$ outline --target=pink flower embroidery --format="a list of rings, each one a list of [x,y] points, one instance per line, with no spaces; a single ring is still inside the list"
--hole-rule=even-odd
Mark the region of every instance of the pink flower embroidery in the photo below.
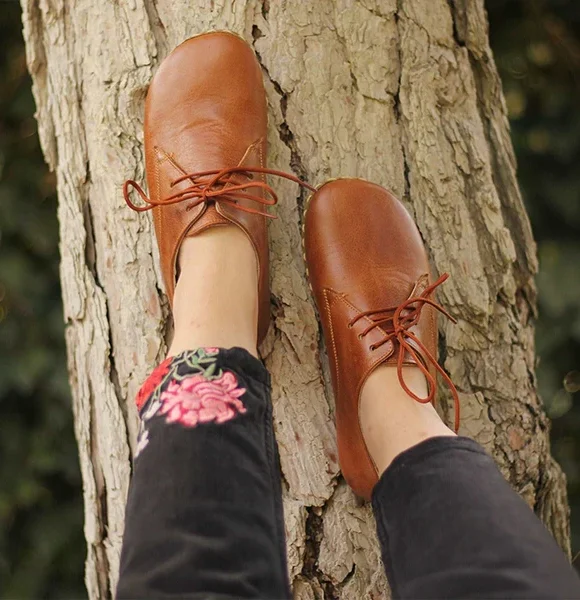
[[[236,376],[230,372],[224,372],[220,377],[210,380],[199,374],[188,377],[180,381],[172,381],[162,394],[160,399],[162,404],[159,414],[165,414],[167,423],[178,422],[189,427],[193,427],[200,423],[214,422],[223,423],[233,418],[238,414],[246,412],[246,408],[239,398],[247,390],[239,387]]]

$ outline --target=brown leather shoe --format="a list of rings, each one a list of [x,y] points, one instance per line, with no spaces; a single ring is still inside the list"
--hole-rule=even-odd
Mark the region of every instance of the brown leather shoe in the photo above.
[[[448,315],[432,298],[435,288],[446,279],[446,274],[434,283],[430,283],[428,259],[417,227],[403,205],[386,190],[377,185],[357,179],[340,179],[326,183],[311,197],[304,219],[305,257],[312,289],[320,315],[331,368],[336,407],[336,422],[340,465],[346,480],[357,495],[369,499],[378,478],[377,470],[368,452],[359,423],[359,401],[363,385],[371,373],[380,365],[392,365],[397,368],[401,383],[411,397],[422,403],[434,402],[437,373],[441,374],[452,390],[456,404],[456,429],[459,421],[459,408],[456,390],[445,371],[437,364],[437,332],[436,309]],[[403,378],[402,365],[417,365],[425,374],[429,388],[428,398],[419,398],[408,389]]]
[[[256,252],[259,274],[259,321],[258,342],[262,341],[268,331],[270,316],[269,267],[267,225],[267,206],[275,204],[277,196],[264,180],[267,173],[277,175],[299,182],[294,176],[266,169],[267,105],[260,66],[252,49],[237,35],[226,32],[210,32],[187,40],[175,49],[162,63],[150,84],[145,107],[145,151],[149,198],[135,181],[126,181],[124,188],[125,201],[136,211],[152,210],[166,292],[172,304],[177,276],[178,253],[183,240],[212,227],[234,224],[246,233]],[[135,189],[146,205],[138,207],[129,199],[131,188]]]

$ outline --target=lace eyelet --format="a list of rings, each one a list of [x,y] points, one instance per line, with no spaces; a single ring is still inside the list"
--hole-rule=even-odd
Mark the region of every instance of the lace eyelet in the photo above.
[[[348,329],[352,329],[353,328],[353,324],[352,323],[348,323]]]
[[[362,340],[363,336],[360,334],[357,336],[359,340]]]
[[[372,345],[371,346],[370,344],[369,349],[371,352],[375,350],[376,350],[376,346]]]

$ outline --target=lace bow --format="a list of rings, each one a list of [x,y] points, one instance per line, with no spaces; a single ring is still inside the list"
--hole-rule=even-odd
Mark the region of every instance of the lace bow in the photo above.
[[[231,205],[237,209],[247,213],[260,215],[269,218],[277,218],[264,210],[256,209],[240,204],[240,200],[250,200],[264,206],[271,206],[277,203],[278,198],[274,190],[264,181],[254,179],[253,174],[267,174],[283,178],[292,181],[313,192],[316,191],[314,187],[292,175],[281,171],[260,167],[232,167],[219,170],[205,171],[184,175],[172,181],[170,185],[171,189],[183,181],[191,181],[192,185],[165,198],[158,200],[154,200],[148,197],[140,185],[132,180],[126,181],[123,188],[124,199],[129,207],[138,212],[144,212],[159,206],[167,206],[191,200],[186,210],[190,210],[201,204],[217,200]],[[135,190],[146,205],[137,207],[131,200],[130,196],[131,188]],[[263,194],[247,192],[251,189],[263,190]]]
[[[455,413],[455,431],[459,429],[460,411],[458,391],[449,376],[419,338],[413,333],[412,329],[419,321],[423,307],[428,304],[444,315],[454,323],[458,322],[443,307],[434,301],[431,297],[436,288],[449,278],[449,274],[443,274],[439,279],[424,289],[421,294],[411,297],[398,306],[377,310],[362,312],[349,322],[349,327],[353,327],[358,321],[364,318],[368,318],[373,322],[358,335],[361,339],[377,328],[388,329],[382,340],[371,345],[369,350],[374,350],[389,342],[398,342],[399,350],[397,361],[397,374],[402,387],[408,395],[418,402],[426,404],[434,402],[436,391],[436,379],[429,371],[427,364],[430,363],[442,377],[448,386],[453,396]],[[427,397],[422,398],[409,389],[403,377],[403,369],[405,356],[407,351],[427,379],[428,393]]]

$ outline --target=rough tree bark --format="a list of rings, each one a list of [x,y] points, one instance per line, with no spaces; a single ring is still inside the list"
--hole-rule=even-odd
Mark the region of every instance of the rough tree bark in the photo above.
[[[91,599],[109,597],[116,586],[124,511],[137,428],[133,397],[149,370],[164,354],[170,327],[150,219],[127,210],[119,191],[125,178],[143,179],[142,116],[147,84],[162,58],[183,39],[209,29],[233,29],[253,44],[263,67],[270,108],[269,163],[318,184],[330,176],[360,176],[387,186],[408,204],[428,245],[435,272],[449,271],[452,276],[439,297],[460,320],[457,326],[442,325],[442,361],[462,393],[462,432],[479,440],[495,458],[505,475],[547,524],[565,550],[569,545],[568,514],[564,476],[549,454],[548,424],[535,388],[533,334],[536,258],[530,226],[516,183],[514,158],[500,83],[489,46],[483,0],[21,0],[28,61],[33,80],[41,142],[50,167],[57,171],[62,262],[61,271],[71,383],[83,481],[88,551],[86,581]],[[276,209],[279,219],[271,224],[273,326],[262,351],[273,376],[275,420],[283,473],[290,570],[296,598],[381,598],[389,594],[380,565],[370,507],[359,504],[338,476],[332,409],[317,321],[304,276],[300,239],[303,196],[293,184],[276,181],[282,200]]]

